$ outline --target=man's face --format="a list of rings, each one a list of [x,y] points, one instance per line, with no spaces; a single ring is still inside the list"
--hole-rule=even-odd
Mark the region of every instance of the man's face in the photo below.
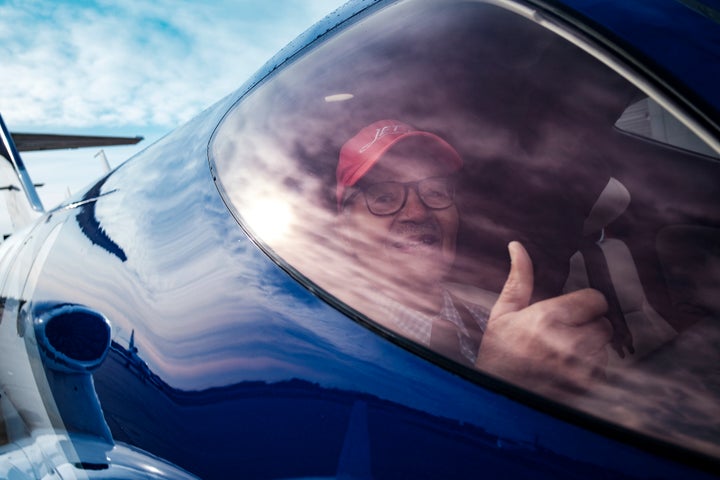
[[[343,211],[345,234],[354,254],[376,273],[417,291],[435,289],[451,268],[455,258],[456,239],[459,221],[458,211],[453,201],[447,208],[433,209],[423,203],[415,186],[408,186],[405,204],[396,213],[387,215],[375,215],[368,208],[364,192],[352,194]],[[413,182],[436,177],[446,177],[452,173],[448,164],[428,149],[404,148],[402,142],[389,150],[358,184],[361,189],[380,182]]]

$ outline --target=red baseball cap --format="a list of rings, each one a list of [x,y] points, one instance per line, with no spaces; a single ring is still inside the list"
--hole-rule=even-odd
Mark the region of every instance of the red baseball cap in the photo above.
[[[463,164],[462,159],[456,150],[448,143],[440,137],[432,133],[418,130],[408,124],[395,120],[386,119],[375,122],[365,127],[341,147],[336,173],[337,186],[336,191],[338,208],[340,208],[346,188],[355,185],[380,159],[390,148],[401,140],[413,137],[421,137],[431,140],[445,154],[437,158],[447,162],[454,170],[459,170]]]

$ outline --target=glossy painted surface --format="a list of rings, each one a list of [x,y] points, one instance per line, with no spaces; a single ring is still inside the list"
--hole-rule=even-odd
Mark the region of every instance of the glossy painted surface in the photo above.
[[[514,478],[704,478],[707,474],[552,416],[517,400],[486,389],[480,376],[471,381],[430,362],[346,316],[299,283],[256,246],[233,219],[217,191],[208,165],[207,150],[212,132],[241,93],[222,102],[117,169],[67,206],[52,212],[25,237],[19,235],[3,247],[2,263],[9,273],[2,283],[4,310],[0,325],[3,353],[13,350],[18,363],[3,367],[3,385],[26,410],[22,418],[31,426],[62,425],[29,385],[43,376],[33,346],[17,336],[18,314],[22,303],[65,302],[83,305],[106,316],[112,325],[112,346],[104,363],[93,373],[95,390],[114,440],[148,452],[203,478],[251,477],[278,478],[354,475],[360,478],[462,478],[479,475]],[[38,411],[47,411],[50,418],[34,418]]]
[[[77,220],[87,205],[56,213],[52,220],[64,223],[34,288],[33,301],[67,301],[85,305],[105,314],[113,324],[113,346],[106,362],[95,372],[95,387],[115,440],[137,446],[205,478],[221,477],[229,471],[256,477],[296,477],[371,470],[375,476],[463,477],[475,472],[552,478],[619,474],[641,476],[650,471],[670,479],[684,470],[567,424],[485,390],[412,355],[342,315],[295,282],[253,245],[226,211],[209,176],[203,146],[213,122],[198,122],[181,130],[113,173],[104,183],[94,209],[100,228],[127,255],[125,260],[87,237]],[[59,275],[70,270],[76,273],[70,285]],[[130,207],[127,215],[118,216],[119,206]],[[130,350],[131,334],[137,351]]]
[[[568,8],[581,18],[590,22],[632,57],[641,57],[648,67],[649,73],[683,95],[700,108],[697,112],[717,129],[720,124],[720,94],[716,79],[720,77],[720,54],[717,47],[720,43],[720,5],[714,0],[641,0],[630,2],[617,2],[605,0],[569,0],[560,2],[552,0],[547,2],[563,10]]]

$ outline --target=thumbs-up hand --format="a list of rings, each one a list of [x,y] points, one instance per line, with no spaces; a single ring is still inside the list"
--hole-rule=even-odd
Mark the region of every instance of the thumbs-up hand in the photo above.
[[[530,304],[533,287],[533,271],[532,262],[525,248],[518,242],[510,242],[511,269],[503,289],[491,312],[487,328],[483,336],[476,365],[480,369],[540,393],[557,395],[562,393],[584,391],[596,380],[603,377],[607,359],[606,346],[611,339],[612,328],[608,320],[603,317],[608,307],[604,296],[596,290],[586,289]]]

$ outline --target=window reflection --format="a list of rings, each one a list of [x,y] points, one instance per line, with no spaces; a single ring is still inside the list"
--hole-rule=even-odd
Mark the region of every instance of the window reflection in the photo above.
[[[623,425],[715,455],[720,455],[720,423],[713,414],[720,394],[718,303],[715,299],[720,281],[720,209],[717,204],[720,168],[708,158],[622,133],[615,121],[637,109],[638,90],[608,68],[560,38],[525,19],[494,6],[478,3],[402,2],[360,22],[276,74],[234,108],[215,135],[211,151],[224,193],[242,224],[281,259],[319,288],[382,327],[470,367],[479,369]],[[514,288],[501,294],[510,274]]]

